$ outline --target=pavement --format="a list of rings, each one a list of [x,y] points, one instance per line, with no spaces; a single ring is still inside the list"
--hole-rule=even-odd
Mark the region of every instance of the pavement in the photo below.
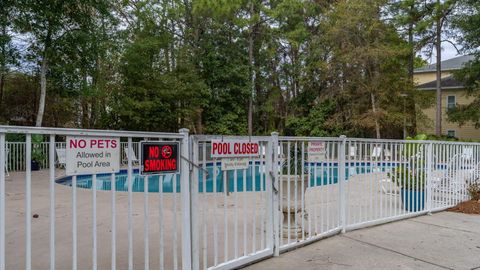
[[[480,216],[449,212],[441,212],[428,216],[424,216],[349,232],[331,237],[280,255],[243,268],[247,270],[269,270],[296,269],[300,270],[319,269],[472,269],[480,269]]]

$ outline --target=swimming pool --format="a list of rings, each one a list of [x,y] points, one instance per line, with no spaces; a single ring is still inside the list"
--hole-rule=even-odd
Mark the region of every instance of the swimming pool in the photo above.
[[[257,162],[250,162],[248,170],[237,170],[235,180],[235,171],[226,171],[226,177],[221,171],[221,162],[215,164],[211,163],[207,164],[206,168],[209,173],[205,175],[205,184],[203,183],[204,177],[204,172],[199,169],[199,179],[198,186],[199,192],[203,192],[204,187],[208,193],[215,192],[224,192],[226,185],[229,192],[235,192],[235,183],[237,191],[244,191],[244,185],[247,191],[265,191],[265,166]],[[338,182],[338,163],[304,163],[305,175],[309,175],[310,186],[319,186],[323,185],[334,184]],[[180,174],[167,174],[162,176],[156,175],[148,176],[148,191],[153,193],[162,191],[164,193],[180,192]],[[385,171],[397,165],[393,163],[379,163],[375,167],[367,163],[359,162],[357,163],[346,163],[345,176],[347,180],[351,175],[373,172]],[[115,175],[115,187],[116,191],[128,191],[128,183],[127,170],[122,170]],[[140,175],[138,169],[134,169],[132,176],[132,192],[144,192],[144,176]],[[111,180],[111,174],[98,174],[96,182],[97,186],[97,190],[111,190],[112,185]],[[92,189],[92,175],[81,175],[77,177],[77,188]],[[68,176],[57,179],[56,182],[63,185],[72,186],[72,177]],[[214,178],[214,170],[216,174]]]

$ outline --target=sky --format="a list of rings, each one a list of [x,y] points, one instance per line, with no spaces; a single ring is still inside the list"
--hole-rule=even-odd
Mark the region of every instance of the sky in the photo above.
[[[462,54],[459,54],[453,45],[447,42],[443,42],[442,45],[442,61],[457,57],[461,55]],[[425,54],[421,54],[424,59],[430,64],[432,64],[436,62],[436,52],[434,51],[431,58],[429,59],[427,59]],[[457,44],[456,46],[460,49],[462,47]]]

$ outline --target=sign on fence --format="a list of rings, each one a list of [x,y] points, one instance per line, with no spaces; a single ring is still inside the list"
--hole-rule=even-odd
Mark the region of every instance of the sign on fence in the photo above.
[[[166,173],[179,173],[179,142],[161,142],[143,141],[140,142],[141,156],[141,175],[148,175]]]
[[[259,156],[260,147],[258,141],[241,140],[233,140],[230,139],[226,140],[211,140],[211,158],[244,157],[254,157]]]
[[[326,151],[325,142],[319,141],[310,141],[312,142],[308,142],[308,146],[307,150],[308,154],[308,162],[316,162],[325,160]]]
[[[66,141],[66,175],[96,174],[99,173],[117,173],[120,169],[120,138],[98,137],[67,136]]]
[[[249,159],[247,158],[223,158],[221,162],[221,169],[222,171],[231,170],[235,170],[248,169],[249,161]]]

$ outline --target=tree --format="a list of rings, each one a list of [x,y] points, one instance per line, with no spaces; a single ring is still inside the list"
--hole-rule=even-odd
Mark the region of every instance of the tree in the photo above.
[[[460,8],[463,12],[456,15],[454,19],[454,24],[463,34],[459,40],[463,46],[463,51],[466,53],[470,53],[475,56],[474,60],[466,64],[463,68],[454,75],[463,82],[467,90],[468,95],[472,98],[472,102],[467,105],[461,105],[448,112],[448,117],[450,121],[457,122],[462,125],[468,122],[471,122],[475,124],[476,128],[480,128],[480,50],[478,49],[480,46],[480,28],[478,27],[480,24],[480,2],[473,0],[462,0],[460,3]]]
[[[405,90],[403,101],[405,104],[405,110],[413,112],[410,117],[406,116],[404,120],[404,138],[408,137],[408,133],[415,132],[417,124],[417,119],[421,119],[422,115],[417,115],[417,106],[419,102],[419,96],[416,92],[414,95],[407,95],[407,93],[411,93],[414,86],[414,69],[418,61],[422,59],[416,55],[432,40],[431,34],[429,30],[433,22],[432,17],[435,6],[435,2],[429,1],[405,0],[397,0],[391,2],[389,6],[392,20],[398,32],[407,43],[409,47],[408,64],[408,74],[410,81]],[[410,131],[407,131],[407,122],[411,123]],[[420,110],[418,113],[423,114]]]
[[[20,15],[18,21],[18,26],[21,32],[31,35],[34,41],[30,44],[30,52],[39,61],[40,79],[40,94],[36,122],[35,126],[42,126],[45,109],[45,103],[47,92],[47,74],[49,71],[49,62],[54,54],[69,44],[63,42],[66,37],[77,31],[82,31],[83,27],[91,23],[91,19],[96,12],[106,12],[105,6],[105,2],[89,0],[87,1],[60,1],[52,0],[46,1],[24,0],[16,1],[20,11]]]
[[[334,117],[339,122],[351,133],[358,134],[373,129],[374,137],[381,138],[381,129],[400,129],[403,121],[403,111],[400,94],[405,90],[404,86],[408,85],[407,60],[409,52],[408,44],[401,39],[393,26],[382,21],[381,10],[386,1],[352,1],[344,0],[337,3],[325,21],[326,41],[332,49],[329,64],[328,96],[335,101],[337,108]]]
[[[400,94],[413,90],[411,78],[412,45],[397,33],[391,20],[384,12],[388,6],[387,0],[354,1],[250,0],[219,1],[209,0],[75,1],[43,1],[22,0],[11,3],[19,11],[14,29],[28,38],[28,50],[20,64],[27,68],[14,80],[28,86],[29,94],[35,102],[37,124],[91,128],[110,128],[161,131],[175,131],[181,127],[188,127],[194,133],[239,134],[268,134],[276,129],[284,134],[309,135],[337,135],[389,137],[400,137],[403,120],[412,110],[403,110]],[[416,36],[422,19],[411,14]],[[30,86],[35,83],[41,84],[40,92]],[[425,6],[415,2],[415,9],[423,10]],[[13,118],[16,110],[8,110],[8,117]],[[12,88],[14,84],[8,83],[9,99]]]
[[[12,33],[13,23],[14,17],[17,11],[15,9],[14,1],[4,0],[0,6],[0,117],[3,117],[4,109],[3,100],[4,102],[5,86],[5,82],[12,65],[18,65],[18,57],[19,57],[17,49],[12,42]]]

